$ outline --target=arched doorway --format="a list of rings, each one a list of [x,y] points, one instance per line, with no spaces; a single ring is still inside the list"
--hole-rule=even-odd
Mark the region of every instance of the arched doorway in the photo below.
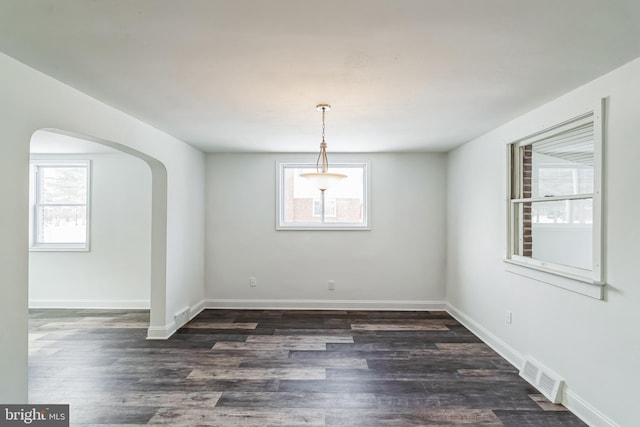
[[[33,134],[32,141],[43,133],[49,133],[57,143],[67,143],[75,141],[85,141],[115,150],[120,153],[124,153],[144,161],[151,171],[151,205],[150,258],[149,275],[150,279],[149,288],[150,293],[149,298],[150,319],[148,338],[163,338],[153,332],[157,330],[164,330],[166,306],[166,284],[167,200],[167,174],[165,166],[158,160],[146,154],[127,146],[118,143],[58,129],[46,129],[39,130]]]

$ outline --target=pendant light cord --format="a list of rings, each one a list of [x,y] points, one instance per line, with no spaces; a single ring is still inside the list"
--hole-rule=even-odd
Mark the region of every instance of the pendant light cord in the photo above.
[[[320,151],[317,160],[316,164],[316,168],[317,172],[320,172],[320,162],[322,159],[322,166],[321,173],[324,173],[328,172],[328,160],[326,151],[325,132],[325,115],[326,107],[324,106],[320,108],[322,108],[322,139]]]
[[[325,115],[326,107],[323,106],[322,109],[322,141],[324,144],[325,140]]]

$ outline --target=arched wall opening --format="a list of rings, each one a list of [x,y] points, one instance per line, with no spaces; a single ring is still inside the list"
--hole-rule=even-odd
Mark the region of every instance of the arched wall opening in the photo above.
[[[0,192],[4,203],[0,213],[0,323],[4,326],[0,331],[0,401],[9,404],[26,402],[28,398],[28,284],[29,254],[28,250],[29,162],[30,140],[34,132],[41,129],[57,131],[86,139],[108,145],[139,157],[148,164],[152,175],[153,246],[151,256],[151,319],[148,338],[168,338],[181,322],[175,322],[175,314],[189,308],[190,315],[195,315],[204,305],[204,203],[205,167],[204,154],[186,143],[0,52],[0,127],[3,131],[0,161]]]
[[[158,160],[146,154],[127,146],[114,142],[83,135],[65,130],[47,128],[38,130],[32,135],[31,144],[36,136],[40,136],[44,133],[63,138],[57,138],[64,141],[65,137],[70,141],[84,141],[108,148],[144,161],[151,171],[151,225],[150,230],[149,301],[150,316],[149,335],[150,339],[157,337],[151,332],[156,328],[164,329],[166,313],[166,294],[167,234],[167,174],[165,166]]]

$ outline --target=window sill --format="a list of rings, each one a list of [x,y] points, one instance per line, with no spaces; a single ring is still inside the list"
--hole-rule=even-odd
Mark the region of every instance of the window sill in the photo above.
[[[372,227],[366,226],[276,226],[276,231],[370,231]]]
[[[541,267],[524,263],[511,259],[504,259],[506,265],[506,271],[510,273],[525,277],[583,295],[600,300],[604,300],[604,288],[605,284],[597,282],[585,277],[580,277]]]
[[[29,247],[29,252],[88,252],[91,250],[87,247],[55,247],[39,246]]]

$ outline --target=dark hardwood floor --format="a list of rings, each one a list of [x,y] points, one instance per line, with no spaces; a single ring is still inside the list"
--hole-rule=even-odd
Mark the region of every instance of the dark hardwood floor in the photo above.
[[[148,311],[32,310],[31,314],[29,376],[30,403],[70,403],[71,425],[135,425],[162,424],[174,426],[330,426],[368,427],[379,426],[585,426],[581,421],[561,406],[551,404],[518,376],[519,372],[445,312],[279,311],[206,310],[167,341],[146,341]]]

